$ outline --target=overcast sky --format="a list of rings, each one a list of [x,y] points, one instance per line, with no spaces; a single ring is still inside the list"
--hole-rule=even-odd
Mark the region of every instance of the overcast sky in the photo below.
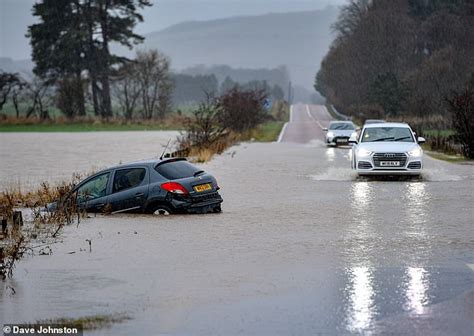
[[[145,22],[136,27],[140,34],[160,30],[173,24],[191,20],[205,20],[245,15],[256,15],[277,12],[299,11],[321,9],[329,5],[339,6],[346,0],[151,0],[155,4],[144,11]],[[28,41],[24,36],[27,31],[27,27],[34,22],[31,12],[31,8],[35,0],[0,0],[0,57],[10,57],[14,59],[26,59],[30,57],[30,50]]]

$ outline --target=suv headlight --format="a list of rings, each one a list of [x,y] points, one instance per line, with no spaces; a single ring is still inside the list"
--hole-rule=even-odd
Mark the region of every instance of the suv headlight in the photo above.
[[[422,150],[422,149],[418,147],[419,148],[416,148],[408,152],[409,157],[410,156],[417,157],[422,156],[423,151]]]
[[[328,132],[327,135],[329,137],[334,137],[334,133],[332,132]]]
[[[366,157],[371,155],[372,153],[372,152],[367,150],[363,148],[359,148],[357,151],[357,155],[362,157]]]

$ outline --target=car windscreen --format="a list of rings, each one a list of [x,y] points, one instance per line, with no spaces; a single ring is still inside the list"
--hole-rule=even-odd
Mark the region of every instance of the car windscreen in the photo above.
[[[181,178],[193,177],[195,173],[202,171],[193,165],[186,161],[171,161],[167,162],[158,165],[155,169],[159,174],[166,178],[170,180],[183,179]]]
[[[414,142],[414,140],[410,129],[406,127],[373,127],[367,128],[364,131],[361,142]]]
[[[331,123],[329,127],[330,130],[354,130],[355,128],[353,124],[351,123]]]

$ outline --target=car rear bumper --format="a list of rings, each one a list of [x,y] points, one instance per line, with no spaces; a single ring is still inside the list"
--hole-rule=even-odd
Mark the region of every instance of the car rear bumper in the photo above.
[[[341,145],[348,145],[349,143],[349,137],[345,136],[337,136],[335,137],[329,137],[331,138],[326,137],[326,143],[329,145],[336,145],[334,146]]]
[[[171,205],[177,210],[181,212],[199,213],[212,211],[224,201],[217,191],[215,192],[209,193],[197,196],[198,195],[188,197],[174,196],[170,201]]]

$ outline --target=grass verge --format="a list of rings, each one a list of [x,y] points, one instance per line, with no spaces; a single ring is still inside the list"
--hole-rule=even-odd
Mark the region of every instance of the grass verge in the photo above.
[[[120,314],[116,315],[99,315],[89,316],[78,318],[61,318],[48,320],[38,321],[37,320],[36,324],[48,324],[61,325],[74,328],[81,328],[84,330],[95,330],[103,328],[107,328],[116,323],[121,323],[132,319],[129,316]]]
[[[474,160],[471,160],[467,159],[463,156],[458,154],[453,155],[447,154],[440,152],[425,150],[425,153],[431,157],[435,159],[441,160],[452,163],[453,163],[474,162]]]
[[[271,121],[262,124],[242,135],[242,140],[252,140],[259,142],[272,142],[277,140],[283,126],[284,126],[285,122],[279,121]]]

